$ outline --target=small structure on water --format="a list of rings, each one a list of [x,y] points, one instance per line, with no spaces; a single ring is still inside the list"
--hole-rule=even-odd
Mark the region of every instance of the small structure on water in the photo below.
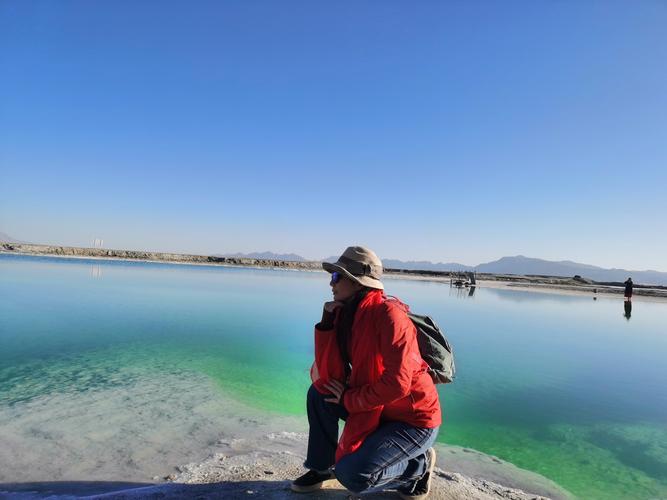
[[[456,273],[450,273],[450,286],[454,286],[458,288],[468,287],[472,287],[476,286],[476,274],[473,272],[460,272]]]

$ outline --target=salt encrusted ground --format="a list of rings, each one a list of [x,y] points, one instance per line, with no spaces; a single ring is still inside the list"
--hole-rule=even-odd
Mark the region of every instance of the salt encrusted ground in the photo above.
[[[110,500],[149,499],[249,499],[253,498],[278,500],[297,499],[327,500],[356,498],[336,481],[330,481],[318,492],[306,495],[291,492],[289,485],[291,480],[304,472],[302,465],[307,435],[301,433],[281,432],[250,439],[235,439],[222,443],[226,448],[225,453],[217,453],[202,462],[184,465],[164,483],[94,495],[89,495],[94,485],[70,483],[69,491],[63,483],[51,492],[42,490],[40,494],[32,493],[25,486],[22,493],[0,494],[0,498],[49,498],[56,499],[89,498]],[[518,468],[492,457],[470,450],[454,447],[439,446],[437,465],[430,498],[446,500],[482,500],[503,499],[520,500],[552,498],[565,500],[570,495],[553,483],[540,476]],[[387,491],[362,497],[367,499],[399,498],[395,492]],[[473,476],[452,471],[448,464],[456,468],[472,471]],[[516,487],[504,486],[487,477],[505,479],[504,483]],[[515,486],[521,486],[530,492],[521,491]],[[479,478],[483,473],[488,479]]]

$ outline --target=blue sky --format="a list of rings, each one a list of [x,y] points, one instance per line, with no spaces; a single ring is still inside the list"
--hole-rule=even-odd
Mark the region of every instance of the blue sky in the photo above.
[[[94,238],[103,238],[107,247],[202,253],[272,250],[320,258],[340,253],[348,244],[366,244],[384,258],[478,263],[518,254],[556,260],[565,259],[611,267],[667,269],[667,3],[660,1],[447,1],[427,2],[365,1],[336,2],[300,1],[5,1],[0,2],[0,230],[20,240],[87,247]]]

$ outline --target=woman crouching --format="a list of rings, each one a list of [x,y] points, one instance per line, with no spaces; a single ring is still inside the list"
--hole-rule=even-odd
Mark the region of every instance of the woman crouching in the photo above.
[[[315,361],[311,369],[312,384],[307,395],[307,410],[310,429],[307,456],[304,465],[309,471],[292,482],[292,490],[299,492],[316,491],[327,480],[336,479],[352,492],[359,494],[395,488],[403,499],[423,499],[428,495],[435,461],[435,451],[432,447],[441,423],[441,412],[437,391],[419,351],[415,328],[407,314],[408,308],[397,299],[387,297],[383,292],[381,260],[371,250],[361,247],[348,247],[335,264],[323,263],[324,269],[330,273],[333,300],[324,304],[321,322],[315,326]],[[345,425],[340,440],[338,436],[338,419],[345,420]]]

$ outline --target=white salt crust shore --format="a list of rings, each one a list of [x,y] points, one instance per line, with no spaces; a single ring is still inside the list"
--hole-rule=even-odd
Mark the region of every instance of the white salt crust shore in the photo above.
[[[168,483],[123,489],[99,494],[90,494],[95,485],[72,482],[55,484],[38,492],[30,490],[30,485],[22,485],[21,492],[0,492],[0,498],[15,499],[49,498],[59,500],[81,498],[122,500],[127,499],[184,499],[188,498],[209,499],[244,499],[255,498],[280,500],[295,499],[338,499],[357,498],[335,480],[327,482],[322,490],[307,495],[294,493],[289,488],[291,480],[305,471],[302,466],[307,436],[302,433],[283,432],[270,434],[253,439],[235,439],[227,443],[229,449],[224,453],[217,453],[200,463],[193,463],[178,467],[179,472],[170,476]],[[438,458],[430,498],[446,500],[481,500],[504,499],[516,500],[569,499],[570,495],[553,483],[538,475],[472,450],[438,445]],[[369,499],[400,498],[393,490],[362,496]],[[455,468],[477,472],[471,475],[455,472]],[[492,479],[483,479],[477,476],[483,471]],[[523,486],[528,492],[520,490],[517,486]],[[459,454],[464,456],[460,459],[453,458]]]
[[[332,481],[323,492],[308,497],[291,493],[288,482],[302,474],[307,442],[307,423],[305,417],[268,415],[219,393],[206,378],[194,373],[165,374],[158,380],[144,378],[123,370],[114,375],[130,382],[119,388],[107,388],[86,393],[51,395],[16,404],[0,412],[0,451],[0,499],[141,498],[262,498],[277,499],[298,498],[345,499],[349,494],[339,483]],[[571,497],[557,485],[541,476],[475,450],[438,444],[437,474],[431,499],[515,499],[542,498],[565,499]],[[388,492],[367,498],[398,498],[394,493]],[[190,464],[175,466],[180,460],[193,460]],[[110,418],[113,425],[103,424]]]

